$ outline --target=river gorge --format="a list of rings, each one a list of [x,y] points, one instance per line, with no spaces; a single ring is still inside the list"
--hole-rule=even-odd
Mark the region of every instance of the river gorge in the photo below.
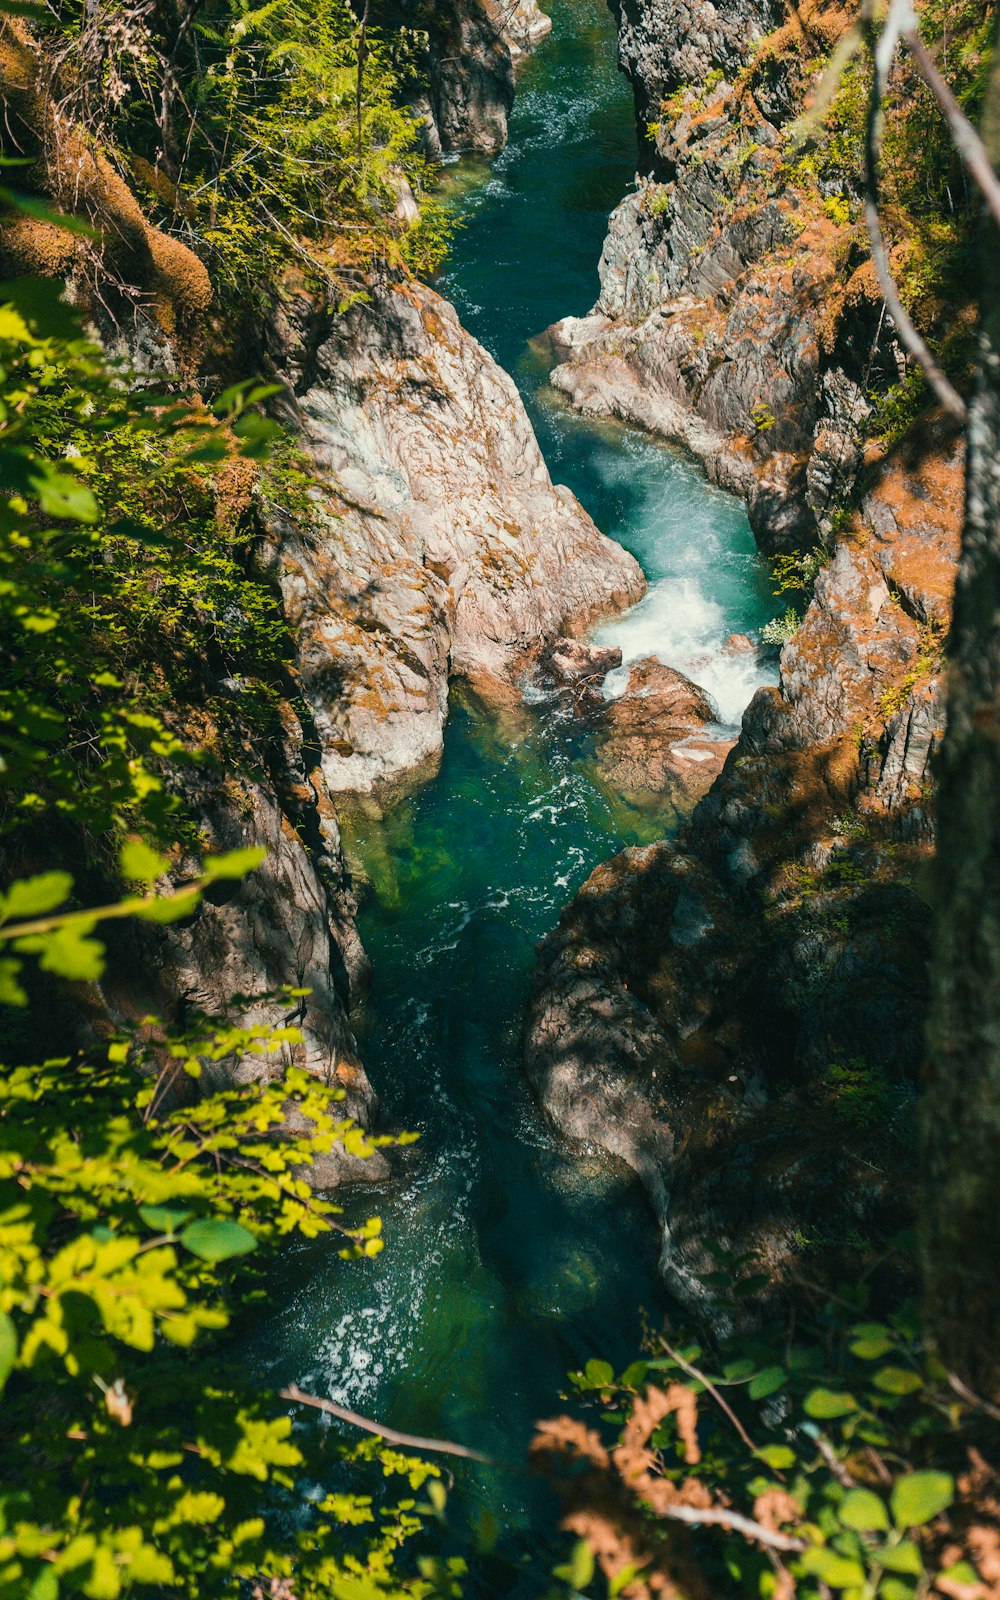
[[[520,1040],[535,945],[594,866],[626,844],[649,842],[676,826],[670,803],[631,805],[594,776],[593,735],[559,695],[526,683],[524,702],[493,713],[470,691],[454,690],[440,773],[407,798],[346,812],[350,852],[361,887],[359,930],[374,969],[374,985],[358,1044],[382,1107],[380,1125],[418,1130],[420,1142],[399,1157],[399,1175],[350,1198],[348,1215],[380,1213],[387,1246],[377,1261],[345,1267],[323,1239],[284,1260],[274,1292],[282,1308],[255,1339],[269,1379],[298,1382],[399,1428],[466,1441],[509,1468],[479,1475],[475,1491],[506,1529],[530,1524],[539,1502],[519,1471],[532,1421],[554,1404],[568,1373],[596,1355],[627,1364],[639,1346],[641,1311],[658,1321],[664,1303],[653,1221],[643,1194],[623,1164],[569,1150],[545,1125],[524,1081]],[[554,480],[569,485],[599,526],[638,557],[651,587],[639,605],[596,632],[631,660],[654,655],[703,684],[730,730],[759,684],[774,679],[774,668],[724,651],[727,636],[756,632],[778,607],[742,507],[675,451],[636,431],[579,417],[546,385],[547,362],[530,341],[560,316],[588,309],[609,210],[633,179],[636,146],[631,95],[616,69],[614,21],[598,0],[556,0],[552,35],[521,68],[507,147],[492,163],[464,157],[444,171],[461,223],[440,288],[456,306],[465,325],[517,379]]]
[[[999,96],[986,0],[916,0],[910,32],[823,0],[507,0],[95,0],[82,11],[56,1],[0,14],[0,140],[13,187],[0,195],[0,565],[0,1004],[9,1023],[0,1082],[0,1423],[0,1600],[122,1600],[133,1592],[251,1600],[581,1600],[795,1599],[998,1600],[996,1412],[997,845],[999,290],[976,273],[985,157],[962,122]]]

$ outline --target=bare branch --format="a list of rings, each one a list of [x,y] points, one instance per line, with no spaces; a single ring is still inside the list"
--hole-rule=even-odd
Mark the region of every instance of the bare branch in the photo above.
[[[807,1547],[806,1543],[799,1538],[771,1530],[750,1518],[724,1507],[699,1508],[685,1505],[663,1507],[659,1514],[669,1519],[691,1525],[718,1525],[729,1528],[771,1549],[787,1552],[803,1552]]]
[[[1000,182],[978,133],[963,113],[952,91],[914,27],[904,31],[903,36],[919,73],[937,100],[948,126],[955,146],[977,184],[995,221],[1000,225]]]
[[[976,1394],[969,1388],[957,1374],[948,1372],[948,1382],[951,1388],[971,1407],[982,1412],[995,1421],[1000,1421],[1000,1409]]]
[[[363,1416],[329,1399],[308,1394],[294,1384],[280,1391],[281,1398],[318,1409],[369,1433],[380,1436],[388,1443],[425,1452],[447,1454],[488,1464],[490,1458],[474,1449],[452,1442],[418,1436],[398,1431]]]
[[[961,422],[967,415],[965,403],[940,367],[903,306],[891,272],[879,212],[879,168],[881,105],[887,78],[900,37],[916,25],[911,0],[892,0],[883,29],[873,46],[873,72],[865,135],[865,214],[873,260],[887,308],[901,340],[921,367],[929,384],[943,407]]]
[[[687,1361],[673,1348],[661,1338],[664,1348],[669,1356],[690,1376],[702,1384],[730,1421],[746,1446],[752,1453],[756,1454],[756,1447],[736,1414],[711,1380],[699,1369]]]

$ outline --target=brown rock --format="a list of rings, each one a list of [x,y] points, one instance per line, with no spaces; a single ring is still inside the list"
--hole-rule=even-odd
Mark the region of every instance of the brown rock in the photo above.
[[[749,635],[742,633],[733,633],[726,640],[723,647],[725,653],[730,656],[754,653],[757,647]]]
[[[715,711],[705,692],[679,672],[652,657],[632,665],[628,688],[622,697],[607,704],[598,743],[598,765],[601,778],[620,792],[631,795],[670,795],[692,803],[706,792],[723,764],[733,742],[705,737],[704,728],[715,721]]]
[[[611,671],[622,665],[622,650],[615,646],[600,646],[576,639],[561,637],[554,642],[543,659],[543,673],[562,685],[574,686],[589,680],[602,680]]]

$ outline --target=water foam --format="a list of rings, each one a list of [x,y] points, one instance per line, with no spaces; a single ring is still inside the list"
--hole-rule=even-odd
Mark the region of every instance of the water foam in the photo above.
[[[707,598],[697,577],[667,577],[653,582],[642,600],[629,611],[595,631],[595,642],[621,647],[624,666],[609,675],[605,688],[610,698],[621,696],[627,686],[629,663],[652,656],[687,675],[710,695],[722,725],[737,726],[753,694],[762,684],[777,681],[773,668],[759,663],[756,652],[730,653],[723,648],[730,632],[722,605]]]

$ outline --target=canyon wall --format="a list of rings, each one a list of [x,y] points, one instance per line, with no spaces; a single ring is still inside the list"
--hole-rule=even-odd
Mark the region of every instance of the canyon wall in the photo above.
[[[635,560],[600,533],[569,491],[552,483],[514,383],[462,327],[453,308],[430,288],[387,269],[351,298],[285,274],[251,337],[253,370],[277,378],[286,437],[300,454],[294,495],[246,485],[238,491],[260,528],[252,563],[280,597],[293,655],[276,707],[276,727],[232,768],[211,759],[169,775],[204,850],[264,847],[266,860],[242,880],[212,888],[192,916],[178,923],[111,934],[107,976],[71,1002],[71,1026],[85,1043],[149,1016],[180,1029],[201,1018],[227,1025],[299,1028],[302,1044],[212,1067],[210,1078],[276,1076],[291,1058],[343,1093],[345,1111],[368,1126],[376,1106],[349,1020],[368,979],[336,811],[338,795],[378,792],[380,803],[391,803],[391,786],[428,776],[440,755],[451,678],[466,676],[486,700],[519,698],[518,680],[546,645],[639,598],[645,583]],[[148,377],[166,374],[185,391],[196,386],[213,292],[206,267],[184,244],[149,224],[128,184],[99,150],[78,149],[74,129],[58,126],[40,79],[40,53],[21,24],[10,24],[0,62],[4,93],[42,191],[60,192],[49,151],[78,155],[80,207],[112,242],[95,255],[87,239],[33,219],[8,218],[0,233],[5,270],[67,277],[110,355]],[[426,96],[443,146],[496,149],[505,137],[515,60],[543,36],[549,24],[532,0],[510,7],[465,0],[436,8],[427,38]],[[240,701],[239,677],[215,677],[206,657],[205,703],[172,705],[166,714],[187,742],[217,745],[212,700]],[[382,1156],[360,1159],[337,1151],[318,1162],[312,1179],[324,1185],[384,1171]],[[174,884],[197,875],[197,853],[185,846],[170,863]],[[226,329],[214,330],[211,360],[233,364]]]
[[[757,691],[723,771],[676,839],[626,852],[597,869],[541,946],[524,1046],[527,1070],[549,1119],[573,1140],[619,1155],[641,1175],[661,1223],[663,1274],[689,1306],[705,1305],[720,1249],[785,1285],[889,1236],[908,1218],[915,1153],[913,1106],[924,1046],[934,754],[943,729],[943,657],[961,529],[964,450],[952,424],[930,412],[891,450],[864,449],[873,371],[893,372],[898,353],[865,264],[846,272],[821,197],[782,186],[781,130],[802,107],[803,77],[775,70],[765,42],[746,68],[753,94],[738,96],[726,80],[776,19],[766,7],[633,2],[620,8],[621,49],[642,121],[657,122],[647,149],[655,175],[614,212],[601,264],[602,297],[592,316],[555,325],[556,385],[583,409],[637,423],[694,451],[712,477],[743,495],[764,550],[819,548],[815,588],[801,624],[781,650],[779,686]]]
[[[697,456],[712,479],[744,497],[758,541],[768,550],[790,549],[827,535],[851,497],[862,464],[871,393],[899,380],[904,360],[882,308],[873,268],[848,216],[849,184],[818,180],[789,136],[823,47],[843,25],[843,15],[813,4],[800,40],[793,22],[777,28],[782,8],[739,0],[694,6],[635,0],[621,8],[620,58],[633,86],[643,138],[640,185],[614,212],[600,263],[601,295],[589,317],[564,319],[549,332],[558,359],[552,384],[588,413],[618,417],[676,442]]]
[[[498,152],[506,142],[508,120],[515,96],[515,70],[518,62],[547,35],[552,25],[535,0],[435,0],[376,0],[371,13],[373,21],[387,39],[404,30],[412,37],[418,54],[409,87],[412,103],[423,119],[425,146],[432,159],[449,152],[476,150],[488,155]]]

